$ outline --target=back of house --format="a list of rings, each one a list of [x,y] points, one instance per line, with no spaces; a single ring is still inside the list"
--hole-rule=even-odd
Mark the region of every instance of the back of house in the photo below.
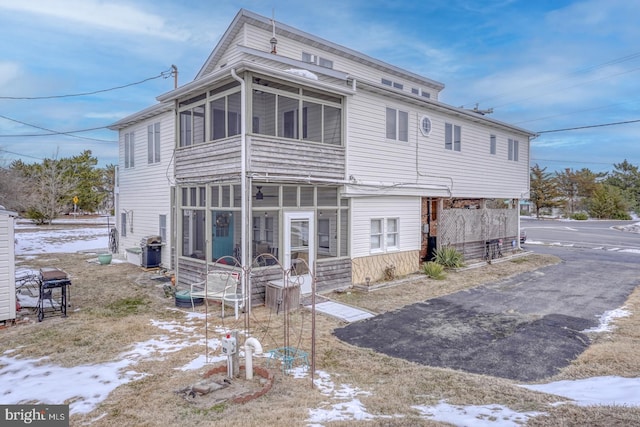
[[[251,292],[256,300],[264,297],[265,287],[286,275],[315,278],[319,291],[375,282],[412,273],[440,246],[455,246],[469,258],[482,257],[488,242],[503,241],[518,249],[518,201],[529,196],[529,131],[488,118],[476,111],[452,107],[439,101],[443,84],[251,12],[240,10],[193,81],[158,97],[159,104],[112,126],[120,131],[120,161],[117,203],[121,252],[147,235],[164,233],[162,265],[175,269],[179,284],[198,280],[208,271],[223,264],[252,272]]]

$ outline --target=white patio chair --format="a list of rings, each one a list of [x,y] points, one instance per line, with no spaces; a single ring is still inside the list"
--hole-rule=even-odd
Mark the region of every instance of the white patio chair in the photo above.
[[[220,300],[222,307],[222,317],[224,317],[225,301],[225,296],[237,294],[239,279],[238,275],[231,272],[218,271],[208,273],[205,280],[191,284],[190,289],[190,295],[192,304],[192,308],[195,308],[194,302],[194,298],[203,298],[207,305],[209,300]]]

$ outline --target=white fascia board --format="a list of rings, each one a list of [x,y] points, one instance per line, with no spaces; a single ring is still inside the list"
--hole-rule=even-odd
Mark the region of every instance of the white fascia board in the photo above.
[[[352,89],[333,85],[310,79],[283,70],[246,61],[242,61],[226,67],[197,80],[189,83],[179,88],[156,97],[159,102],[166,102],[190,95],[198,93],[208,86],[224,77],[230,76],[231,69],[235,69],[238,74],[244,71],[251,71],[279,78],[288,81],[292,81],[322,90],[345,95],[351,95],[355,93]],[[343,74],[346,78],[346,74]]]

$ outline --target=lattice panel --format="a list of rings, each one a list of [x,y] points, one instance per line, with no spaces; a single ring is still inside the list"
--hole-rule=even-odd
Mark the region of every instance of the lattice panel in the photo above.
[[[438,237],[438,247],[450,245],[457,245],[474,242],[483,242],[494,239],[503,239],[512,238],[518,234],[518,212],[514,209],[444,209],[439,212]]]

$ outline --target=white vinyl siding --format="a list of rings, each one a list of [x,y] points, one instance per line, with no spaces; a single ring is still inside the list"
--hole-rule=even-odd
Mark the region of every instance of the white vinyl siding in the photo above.
[[[529,190],[529,170],[521,165],[528,163],[529,143],[526,135],[509,133],[502,129],[457,118],[457,124],[463,127],[465,146],[461,152],[443,149],[445,137],[445,123],[451,123],[449,117],[442,112],[409,107],[409,144],[390,144],[387,138],[384,117],[387,106],[385,97],[361,90],[357,95],[349,99],[348,110],[350,114],[348,120],[349,142],[347,147],[348,175],[360,181],[387,184],[387,194],[426,195],[437,197],[447,197],[459,195],[466,197],[509,198],[520,198]],[[520,140],[519,162],[507,162],[507,138]],[[428,137],[418,131],[420,118],[426,115],[430,118],[432,127]],[[347,194],[379,194],[382,189],[347,188]],[[491,135],[495,135],[497,141],[505,141],[496,145],[497,155],[490,155],[488,144]],[[423,185],[426,189],[411,188],[414,184]],[[369,222],[364,233],[369,236]]]
[[[14,217],[6,212],[0,211],[0,251],[6,255],[0,258],[0,321],[4,321],[10,319],[15,319],[16,315],[16,299],[15,276],[15,260]]]
[[[134,133],[145,138],[148,133],[149,126],[154,126],[159,125],[159,167],[147,167],[131,169],[118,168],[118,197],[116,218],[119,237],[119,252],[124,255],[127,248],[140,248],[141,239],[148,236],[165,234],[166,239],[161,249],[162,265],[171,266],[171,248],[169,240],[172,233],[171,229],[172,225],[171,188],[167,179],[167,175],[175,146],[174,112],[165,112],[146,121],[134,124],[127,128],[120,130],[120,133]],[[143,138],[141,142],[135,146],[135,156],[143,159],[147,156],[148,146]]]
[[[356,198],[351,200],[352,220],[352,258],[367,256],[377,253],[416,250],[420,250],[421,240],[420,226],[421,210],[421,197],[398,197],[379,196]],[[374,221],[379,221],[380,233],[375,233]],[[395,221],[396,229],[389,223]],[[396,246],[391,245],[395,239]],[[379,248],[375,246],[379,241]]]
[[[350,74],[364,80],[380,82],[383,77],[378,69],[371,67],[368,63],[357,60],[335,55],[326,51],[318,50],[310,52],[309,45],[304,42],[295,40],[287,40],[286,44],[282,42],[278,44],[278,55],[285,57],[292,58],[301,59],[303,52],[317,55],[333,62],[333,70],[348,70]],[[265,40],[268,41],[272,37],[271,31],[251,26],[246,26],[244,31],[229,44],[230,51],[219,64],[211,64],[209,68],[205,73],[209,72],[223,64],[227,64],[238,57],[237,52],[233,52],[233,47],[239,44],[254,49],[262,51],[269,49],[268,45],[265,49]],[[437,100],[439,92],[443,88],[437,88],[425,84],[422,89],[422,93],[430,93],[431,98]],[[265,64],[269,61],[259,58],[260,59],[251,58],[257,62]],[[394,82],[402,85],[401,81]],[[390,86],[393,87],[393,81]]]

